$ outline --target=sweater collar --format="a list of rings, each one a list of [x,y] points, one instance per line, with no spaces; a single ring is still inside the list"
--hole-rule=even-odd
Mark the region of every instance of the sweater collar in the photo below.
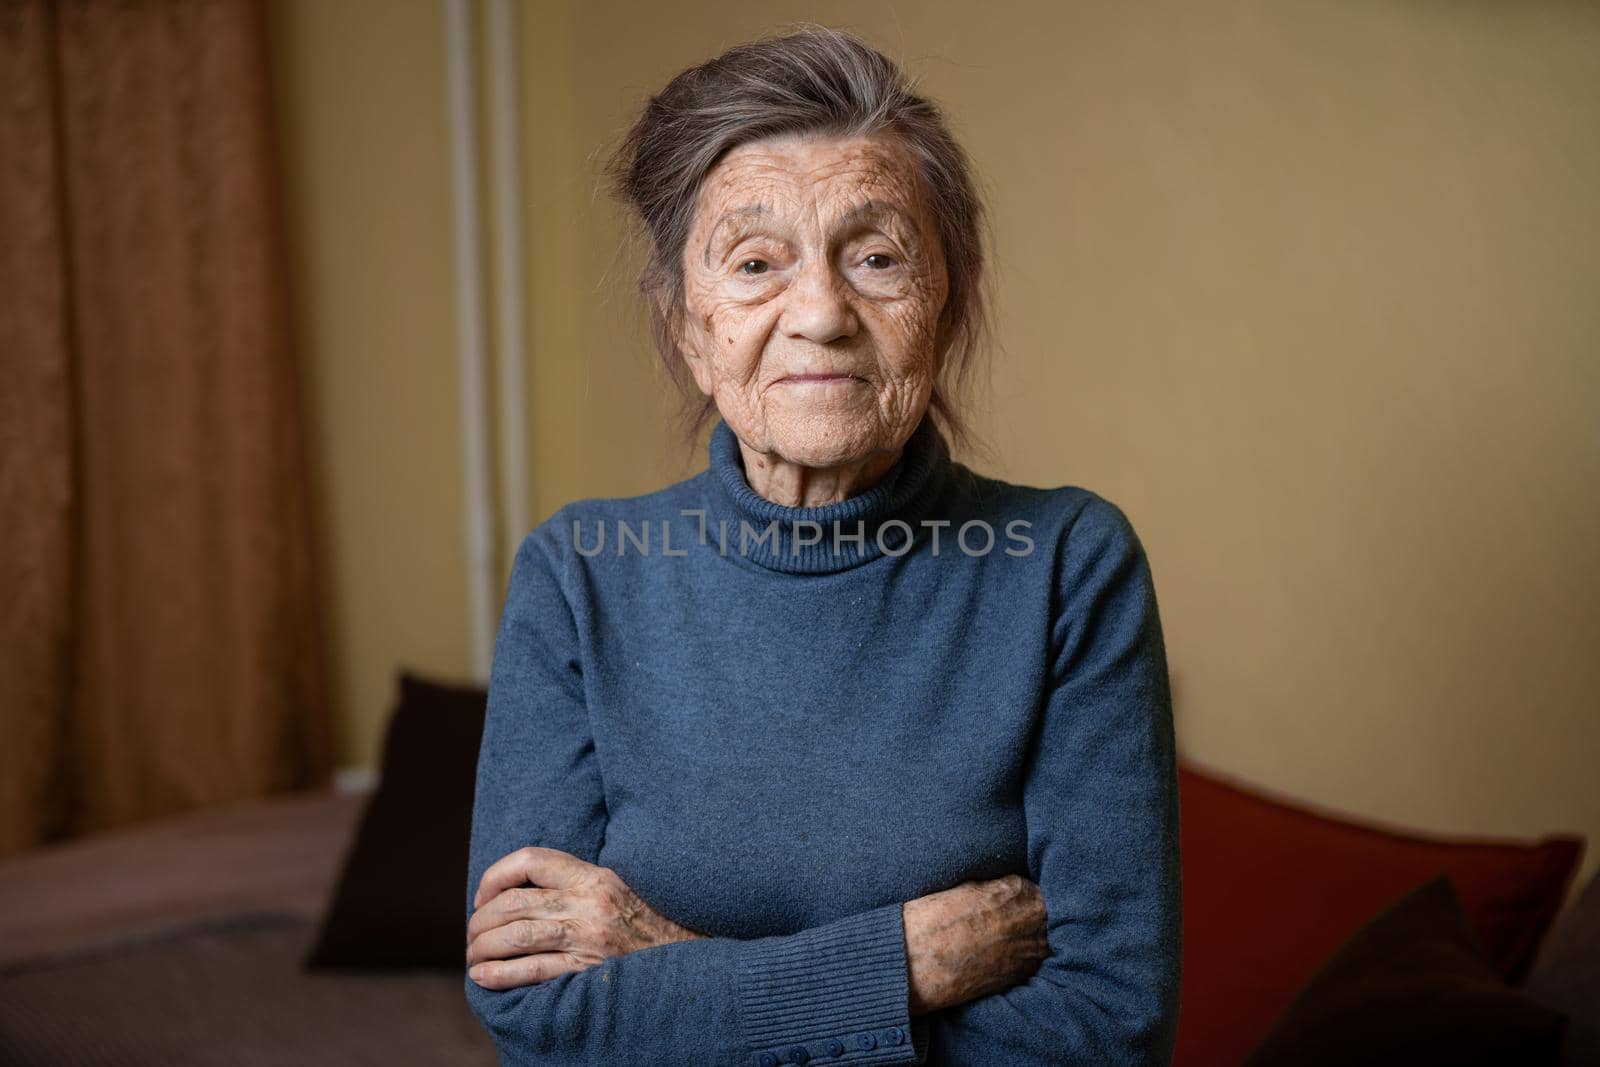
[[[821,574],[845,570],[884,555],[904,555],[908,550],[907,537],[922,541],[928,532],[919,523],[941,494],[951,463],[947,444],[930,415],[926,412],[893,466],[870,489],[841,501],[814,507],[790,507],[770,501],[756,493],[747,482],[739,440],[725,421],[719,420],[710,435],[707,480],[708,543],[729,557],[737,556],[769,570],[795,574]]]

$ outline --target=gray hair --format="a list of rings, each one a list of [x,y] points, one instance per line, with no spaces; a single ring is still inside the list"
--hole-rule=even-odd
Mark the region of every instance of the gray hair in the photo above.
[[[935,333],[945,358],[929,404],[953,446],[967,443],[971,431],[952,396],[959,395],[988,342],[988,302],[984,290],[986,212],[975,189],[970,159],[950,133],[940,108],[919,94],[894,62],[848,31],[803,23],[798,31],[737,45],[713,59],[682,71],[649,101],[605,168],[615,196],[636,213],[649,239],[649,257],[639,285],[649,298],[653,342],[685,404],[690,439],[715,409],[714,399],[700,396],[675,341],[685,316],[683,257],[702,181],[729,150],[748,142],[781,135],[814,134],[845,137],[879,134],[896,135],[915,159],[938,230],[947,271],[948,293]]]

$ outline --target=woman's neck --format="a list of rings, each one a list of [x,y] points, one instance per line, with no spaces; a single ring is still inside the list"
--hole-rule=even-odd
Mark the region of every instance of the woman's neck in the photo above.
[[[895,464],[903,450],[873,453],[859,460],[832,467],[809,467],[788,461],[775,453],[764,453],[753,450],[741,440],[739,446],[743,459],[745,477],[751,489],[764,499],[788,507],[818,507],[860,495],[876,485]]]

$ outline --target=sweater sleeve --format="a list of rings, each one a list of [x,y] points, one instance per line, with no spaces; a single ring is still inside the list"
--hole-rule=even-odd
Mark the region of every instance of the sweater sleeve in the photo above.
[[[789,935],[750,939],[710,938],[653,946],[538,983],[504,990],[488,990],[465,976],[468,1005],[493,1038],[502,1064],[568,1065],[610,1063],[772,1067],[813,1058],[840,1064],[916,1063],[910,1023],[902,904],[893,902]],[[596,864],[606,831],[607,804],[585,701],[577,625],[569,597],[563,591],[564,559],[550,523],[529,534],[519,546],[494,651],[471,829],[466,916],[484,871],[499,858],[528,844],[557,849]]]
[[[1050,685],[1023,786],[1030,877],[1041,886],[1048,916],[1049,955],[1025,984],[927,1016],[932,1063],[974,1066],[1169,1065],[1176,1040],[1181,952],[1179,820],[1174,729],[1164,643],[1149,565],[1142,547],[1121,509],[1095,495],[1073,521],[1057,568]]]

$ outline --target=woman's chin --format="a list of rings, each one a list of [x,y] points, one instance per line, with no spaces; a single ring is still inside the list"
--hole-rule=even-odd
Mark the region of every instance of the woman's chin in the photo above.
[[[880,411],[878,392],[863,384],[832,381],[826,383],[808,384],[792,387],[785,385],[781,396],[769,393],[764,406],[767,426],[775,433],[780,433],[799,443],[804,438],[818,441],[859,439],[876,433]]]
[[[773,451],[790,463],[813,468],[832,468],[859,461],[876,449],[877,420],[869,416],[864,418],[861,412],[818,410],[790,419],[777,426],[772,426],[770,439]]]

